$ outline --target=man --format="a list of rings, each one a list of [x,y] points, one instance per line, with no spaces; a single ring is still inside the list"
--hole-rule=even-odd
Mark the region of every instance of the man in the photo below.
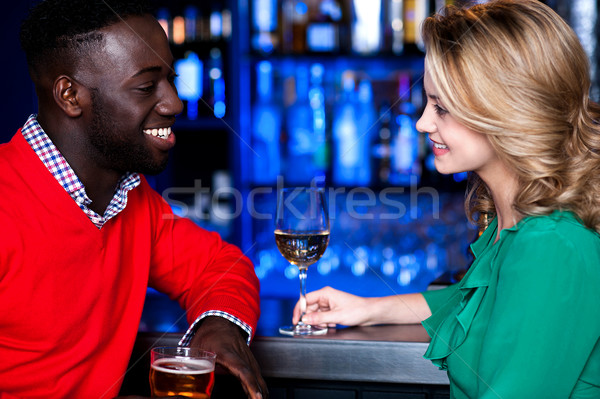
[[[185,219],[175,218],[168,206],[139,173],[160,173],[176,140],[170,129],[182,107],[174,85],[173,58],[165,35],[157,21],[134,1],[90,0],[47,0],[37,5],[22,26],[21,39],[39,101],[39,115],[33,115],[8,144],[0,146],[0,187],[0,232],[0,398],[111,398],[118,394],[136,336],[147,285],[166,293],[186,308],[191,327],[180,342],[218,353],[217,362],[238,377],[249,398],[267,397],[267,389],[248,346],[259,315],[257,279],[250,261],[237,249]]]

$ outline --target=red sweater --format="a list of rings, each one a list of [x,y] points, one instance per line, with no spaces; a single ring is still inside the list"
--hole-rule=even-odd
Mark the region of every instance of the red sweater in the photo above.
[[[111,398],[118,394],[137,332],[147,287],[151,286],[175,299],[186,309],[190,323],[207,310],[221,310],[239,318],[255,329],[259,313],[257,280],[252,265],[237,248],[222,241],[217,234],[205,231],[188,220],[175,217],[166,202],[142,179],[140,186],[129,192],[127,207],[98,230],[44,166],[19,131],[8,144],[0,145],[0,399],[5,394],[28,398]]]

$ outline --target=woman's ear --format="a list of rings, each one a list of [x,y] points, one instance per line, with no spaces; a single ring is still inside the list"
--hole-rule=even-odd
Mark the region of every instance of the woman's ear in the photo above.
[[[80,116],[82,112],[82,105],[83,95],[86,89],[73,79],[65,75],[61,75],[55,79],[53,87],[53,93],[54,99],[57,104],[69,117],[76,118]]]

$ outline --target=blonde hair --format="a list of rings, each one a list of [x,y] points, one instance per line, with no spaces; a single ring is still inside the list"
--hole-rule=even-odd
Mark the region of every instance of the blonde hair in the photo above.
[[[519,185],[513,208],[522,215],[544,215],[558,209],[573,211],[587,227],[600,232],[600,128],[598,124],[600,107],[589,99],[590,81],[588,59],[575,33],[551,8],[535,0],[497,0],[467,8],[447,7],[443,13],[429,18],[423,23],[423,34],[426,46],[426,57],[431,77],[441,99],[454,118],[472,130],[486,134],[497,153],[517,175]],[[491,194],[483,181],[472,173],[465,203],[468,216],[483,227],[486,219],[496,213]]]

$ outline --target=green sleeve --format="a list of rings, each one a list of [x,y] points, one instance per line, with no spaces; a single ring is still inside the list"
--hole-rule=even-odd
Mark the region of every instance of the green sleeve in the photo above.
[[[430,309],[432,314],[434,313],[450,300],[449,299],[457,292],[457,284],[453,284],[446,287],[442,289],[429,290],[422,293]]]
[[[572,237],[563,237],[556,231],[539,231],[526,234],[514,242],[503,261],[493,267],[501,267],[495,301],[484,337],[478,371],[480,377],[477,398],[568,398],[600,335],[600,281],[599,246],[584,248]]]

